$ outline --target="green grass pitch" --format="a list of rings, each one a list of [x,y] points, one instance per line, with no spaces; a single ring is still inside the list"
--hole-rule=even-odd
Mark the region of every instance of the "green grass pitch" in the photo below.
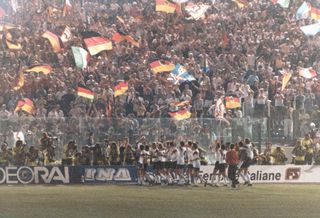
[[[228,217],[232,218],[243,217],[247,218],[254,217],[277,217],[282,218],[286,217],[290,218],[295,217],[320,217],[320,185],[293,185],[287,184],[271,185],[259,184],[252,187],[247,187],[241,186],[239,190],[230,190],[230,188],[224,187],[215,188],[211,187],[169,187],[157,186],[147,187],[116,185],[83,185],[49,186],[0,186],[0,217],[28,217],[32,218],[39,217],[90,217],[94,218],[99,217],[114,218],[112,217],[162,218],[169,217],[180,218],[197,217],[201,218]]]

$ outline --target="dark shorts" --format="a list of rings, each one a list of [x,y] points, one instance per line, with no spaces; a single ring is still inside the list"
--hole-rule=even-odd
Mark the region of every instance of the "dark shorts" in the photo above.
[[[175,161],[176,162],[171,162],[170,167],[172,169],[176,169],[177,167],[177,162]]]
[[[242,163],[241,168],[249,168],[251,164],[252,160],[250,158],[246,158],[244,162]]]
[[[219,164],[218,167],[219,172],[224,172],[226,169],[226,165],[224,162],[223,164]]]
[[[187,167],[189,169],[193,169],[193,165],[192,164],[188,164]]]
[[[171,162],[164,162],[164,168],[168,169],[171,168]]]
[[[154,169],[160,169],[161,167],[161,162],[157,161],[159,162],[153,162],[153,165]]]
[[[219,170],[219,161],[216,161],[215,163],[214,170]]]
[[[183,165],[177,164],[177,168],[180,169],[184,169],[185,167],[185,165]]]
[[[143,164],[139,163],[139,165],[138,165],[140,170],[146,170],[148,166],[148,164],[147,163]]]

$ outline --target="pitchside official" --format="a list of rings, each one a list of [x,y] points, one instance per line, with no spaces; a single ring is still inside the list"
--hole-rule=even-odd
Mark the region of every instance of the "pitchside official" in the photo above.
[[[228,177],[232,182],[232,183],[231,187],[234,188],[237,186],[235,185],[239,183],[236,177],[237,166],[239,162],[239,159],[238,152],[234,149],[235,145],[233,144],[230,145],[230,150],[227,152],[226,157],[226,161],[229,166],[228,169]]]

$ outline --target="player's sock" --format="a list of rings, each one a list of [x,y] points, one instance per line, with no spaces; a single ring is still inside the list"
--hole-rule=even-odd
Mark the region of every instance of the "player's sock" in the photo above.
[[[249,174],[247,173],[245,176],[247,180],[248,184],[250,184],[251,183]]]
[[[242,172],[240,173],[239,174],[244,181],[245,182],[247,182],[246,178]]]

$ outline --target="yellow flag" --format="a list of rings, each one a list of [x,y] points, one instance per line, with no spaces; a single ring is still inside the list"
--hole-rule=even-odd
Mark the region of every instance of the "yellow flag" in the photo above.
[[[283,91],[287,85],[289,81],[291,78],[292,74],[289,72],[285,70],[284,70],[282,82],[282,89],[281,90]]]

